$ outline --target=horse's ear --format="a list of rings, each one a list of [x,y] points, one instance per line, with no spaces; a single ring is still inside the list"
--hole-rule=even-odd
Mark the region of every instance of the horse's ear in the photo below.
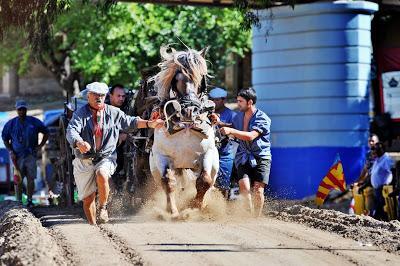
[[[200,54],[204,59],[206,55],[207,54],[210,47],[208,46],[204,48],[200,51]]]

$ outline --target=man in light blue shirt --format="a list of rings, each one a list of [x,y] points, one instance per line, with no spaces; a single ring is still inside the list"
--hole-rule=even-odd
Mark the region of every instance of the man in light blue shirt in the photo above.
[[[382,190],[383,186],[391,184],[393,178],[391,170],[393,166],[393,161],[385,151],[384,147],[382,143],[377,143],[372,151],[376,154],[376,159],[373,164],[371,170],[371,183],[374,190],[375,202],[374,206],[373,217],[380,220],[386,220],[386,215],[384,209],[385,202],[382,194]]]

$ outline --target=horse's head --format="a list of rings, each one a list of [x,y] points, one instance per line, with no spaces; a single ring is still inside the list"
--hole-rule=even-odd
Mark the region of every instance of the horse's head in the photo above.
[[[207,77],[207,65],[204,56],[207,49],[199,51],[188,49],[185,51],[176,51],[175,49],[168,47],[162,47],[160,51],[163,59],[159,66],[162,70],[151,79],[155,81],[155,84],[158,89],[158,95],[162,101],[167,101],[173,99],[179,101],[180,105],[181,120],[188,121],[193,121],[195,115],[201,111],[201,101],[199,97],[205,86],[205,80]]]
[[[172,98],[174,98],[179,101],[180,106],[180,110],[181,120],[190,122],[195,119],[196,115],[200,114],[201,110],[201,102],[199,98],[199,88],[195,86],[194,82],[189,77],[179,70],[174,77],[171,83],[171,93]]]

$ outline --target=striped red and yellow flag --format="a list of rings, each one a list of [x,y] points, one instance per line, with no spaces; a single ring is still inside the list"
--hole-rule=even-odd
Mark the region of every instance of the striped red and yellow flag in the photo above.
[[[327,174],[323,179],[320,184],[317,191],[315,199],[315,203],[319,206],[323,204],[325,199],[331,190],[335,189],[340,190],[344,192],[346,189],[345,177],[344,176],[343,168],[339,155],[337,155],[334,163]]]

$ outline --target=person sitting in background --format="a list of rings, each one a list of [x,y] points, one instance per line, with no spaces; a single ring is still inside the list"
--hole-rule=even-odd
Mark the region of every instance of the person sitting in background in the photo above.
[[[355,183],[356,184],[361,185],[369,180],[370,176],[370,172],[374,161],[375,161],[375,157],[372,151],[372,150],[379,141],[379,137],[375,134],[371,134],[368,140],[368,144],[369,150],[366,156],[366,160],[363,168],[361,172],[359,177]]]
[[[218,150],[219,152],[219,171],[217,177],[215,186],[219,189],[226,199],[228,199],[230,186],[230,182],[234,159],[234,147],[233,143],[228,139],[230,138],[225,138],[221,143],[221,145]],[[227,124],[232,125],[234,119],[237,113],[225,106],[225,100],[227,96],[227,91],[221,88],[216,87],[209,92],[209,97],[215,104],[215,113],[217,113],[221,122]]]
[[[351,186],[353,190],[353,186],[359,194],[363,194],[364,189],[371,186],[370,178],[372,165],[375,160],[375,155],[373,151],[375,147],[375,146],[379,141],[379,137],[375,134],[371,134],[368,140],[368,145],[369,149],[366,155],[366,160],[363,167],[359,177]],[[354,197],[353,197],[350,204],[349,213],[354,213],[356,204]],[[369,204],[368,204],[364,207],[367,209],[363,210],[364,214],[368,214],[370,210],[369,208]],[[368,201],[369,202],[367,199],[364,199],[364,202]]]
[[[385,151],[384,145],[382,143],[378,142],[373,149],[376,159],[373,164],[371,170],[371,184],[374,190],[374,209],[372,215],[375,219],[382,220],[387,220],[386,213],[385,215],[384,208],[385,202],[382,194],[382,190],[383,186],[391,184],[393,178],[391,169],[393,166],[393,161],[390,157]]]
[[[394,201],[398,200],[397,201],[397,220],[399,220],[400,222],[400,161],[397,161],[395,167],[395,174],[396,172],[394,179],[392,183],[394,187],[394,190],[387,196],[394,198]]]

